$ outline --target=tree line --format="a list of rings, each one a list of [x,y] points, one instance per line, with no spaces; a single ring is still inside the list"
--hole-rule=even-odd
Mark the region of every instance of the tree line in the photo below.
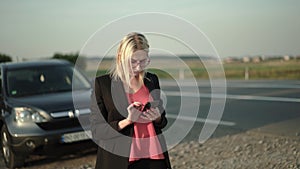
[[[12,59],[9,55],[3,54],[0,53],[0,63],[7,62],[11,62],[12,60]]]
[[[60,53],[56,53],[51,57],[49,58],[54,59],[61,59],[66,60],[74,64],[74,66],[77,61],[77,64],[76,64],[79,68],[84,69],[86,68],[86,64],[85,57],[81,56],[79,58],[79,54],[78,52],[76,53],[72,53],[66,54]],[[0,63],[8,62],[12,62],[12,57],[6,54],[0,53]]]

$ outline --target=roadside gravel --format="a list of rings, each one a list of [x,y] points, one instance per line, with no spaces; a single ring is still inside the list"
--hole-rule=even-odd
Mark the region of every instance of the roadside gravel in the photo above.
[[[285,137],[251,131],[248,131],[243,133],[217,138],[210,139],[203,144],[193,141],[187,142],[180,144],[170,151],[171,160],[174,169],[192,168],[199,169],[300,169],[300,137]]]
[[[298,136],[290,137],[292,136],[280,136],[258,132],[252,131],[247,131],[242,133],[209,139],[203,145],[196,141],[187,141],[181,143],[169,151],[173,169],[263,169],[300,169],[300,137]],[[52,160],[47,160],[28,164],[24,169],[90,169],[94,168],[96,156],[95,150],[94,152],[83,154],[79,154]]]

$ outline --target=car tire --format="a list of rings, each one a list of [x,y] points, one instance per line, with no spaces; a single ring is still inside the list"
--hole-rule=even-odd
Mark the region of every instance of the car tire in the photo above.
[[[12,151],[11,144],[11,137],[8,131],[6,126],[4,125],[3,124],[1,131],[1,139],[2,151],[3,157],[7,167],[10,169],[14,169],[14,168],[23,166],[25,161],[24,157],[16,155],[16,153]]]

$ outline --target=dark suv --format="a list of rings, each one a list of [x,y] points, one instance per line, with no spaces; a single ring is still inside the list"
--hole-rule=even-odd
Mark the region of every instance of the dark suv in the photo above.
[[[67,145],[74,143],[90,141],[89,136],[90,133],[85,132],[79,121],[79,116],[88,118],[90,112],[89,108],[89,104],[91,88],[90,83],[87,78],[70,63],[66,61],[58,60],[49,60],[45,61],[38,61],[15,63],[10,63],[0,64],[0,81],[1,85],[0,100],[0,108],[1,114],[0,121],[2,150],[4,159],[8,168],[12,168],[19,167],[23,165],[26,158],[32,153],[52,146]],[[76,98],[76,107],[74,104],[74,98]]]

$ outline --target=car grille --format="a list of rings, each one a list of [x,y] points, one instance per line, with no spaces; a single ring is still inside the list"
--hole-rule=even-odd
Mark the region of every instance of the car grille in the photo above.
[[[51,121],[39,123],[37,125],[43,129],[46,130],[55,130],[72,128],[77,127],[81,127],[81,125],[78,119],[79,115],[82,122],[83,120],[85,124],[88,120],[88,116],[90,113],[90,109],[86,108],[83,109],[79,109],[66,111],[54,112],[50,113],[50,115],[52,119]]]
[[[76,118],[66,118],[68,119],[63,119],[55,120],[48,122],[38,123],[37,125],[43,129],[46,130],[51,130],[66,129],[70,128],[79,127],[81,126],[79,120]]]
[[[70,118],[77,117],[81,115],[88,115],[90,113],[90,109],[89,108],[85,108],[83,109],[70,110],[66,111],[54,112],[50,113],[51,117],[55,119],[59,118],[63,118],[70,117]]]

